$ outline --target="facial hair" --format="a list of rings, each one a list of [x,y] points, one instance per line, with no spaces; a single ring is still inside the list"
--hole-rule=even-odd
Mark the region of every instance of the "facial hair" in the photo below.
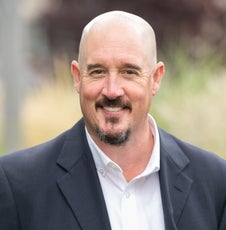
[[[120,146],[126,143],[126,142],[129,138],[130,134],[130,129],[114,134],[113,134],[109,132],[105,132],[102,130],[97,126],[96,125],[95,131],[101,141],[103,141],[103,142],[111,145]],[[107,106],[116,107],[121,107],[125,109],[127,109],[131,111],[131,105],[128,101],[124,101],[119,97],[114,99],[110,99],[106,97],[103,98],[103,99],[96,102],[96,110],[99,106],[99,108],[109,107]],[[106,118],[105,122],[107,123],[116,124],[119,122],[119,118],[115,117],[109,117],[111,118]]]
[[[116,146],[121,146],[126,143],[129,138],[130,134],[130,129],[128,129],[125,131],[115,134],[113,134],[107,133],[101,130],[97,127],[96,126],[96,131],[95,129],[97,136],[98,134],[99,139],[105,143]]]

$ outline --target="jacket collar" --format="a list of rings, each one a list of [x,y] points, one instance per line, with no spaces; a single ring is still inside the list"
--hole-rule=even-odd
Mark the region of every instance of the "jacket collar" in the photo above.
[[[64,144],[61,154],[58,159],[57,164],[67,172],[58,180],[58,185],[74,214],[82,229],[91,230],[99,229],[110,230],[110,224],[105,204],[104,199],[99,180],[96,170],[88,144],[85,136],[84,121],[80,120],[69,132]]]
[[[189,193],[192,185],[193,181],[190,177],[186,171],[186,169],[190,162],[189,160],[177,143],[177,139],[176,138],[160,129],[159,131],[160,135],[160,170],[160,182],[165,220],[166,230],[177,229],[176,226],[182,213],[184,207]]]
[[[99,229],[111,229],[106,207],[101,187],[92,156],[85,135],[84,121],[80,120],[69,132],[66,139],[61,153],[56,163],[65,170],[65,174],[58,181],[58,185],[69,205],[73,211],[75,217],[80,224],[82,229],[92,230]],[[165,222],[166,230],[175,230],[185,204],[193,182],[191,178],[186,174],[186,169],[190,162],[180,147],[179,147],[175,138],[169,134],[160,129],[159,128],[160,140],[160,182]]]

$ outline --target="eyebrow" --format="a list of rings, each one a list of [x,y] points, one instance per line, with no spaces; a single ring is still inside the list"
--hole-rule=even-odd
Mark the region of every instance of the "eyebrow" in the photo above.
[[[138,66],[138,65],[130,63],[123,63],[122,68],[126,68],[133,69],[139,71],[141,71],[141,67]]]
[[[138,65],[130,63],[123,63],[120,68],[128,68],[133,69],[139,71],[141,71],[141,67],[138,66]],[[93,64],[88,64],[87,67],[87,71],[89,71],[96,68],[103,68],[105,67],[101,64],[97,63]]]
[[[96,68],[103,68],[104,66],[98,63],[94,64],[88,64],[87,67],[87,71],[89,71]]]

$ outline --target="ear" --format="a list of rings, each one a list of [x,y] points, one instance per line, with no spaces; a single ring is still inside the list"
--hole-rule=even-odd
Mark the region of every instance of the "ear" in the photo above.
[[[80,92],[81,76],[78,62],[74,60],[73,60],[71,64],[71,72],[73,76],[74,84],[74,86],[75,88],[78,93]]]
[[[155,70],[152,77],[152,95],[154,96],[159,91],[161,84],[161,82],[165,72],[165,67],[163,62],[158,62],[156,65]]]

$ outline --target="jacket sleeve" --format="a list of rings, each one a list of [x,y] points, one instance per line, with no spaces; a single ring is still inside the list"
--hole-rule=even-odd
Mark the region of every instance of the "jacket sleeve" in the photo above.
[[[0,229],[9,230],[19,230],[21,229],[19,223],[15,202],[13,196],[12,189],[11,191],[10,185],[2,167],[0,166]]]

